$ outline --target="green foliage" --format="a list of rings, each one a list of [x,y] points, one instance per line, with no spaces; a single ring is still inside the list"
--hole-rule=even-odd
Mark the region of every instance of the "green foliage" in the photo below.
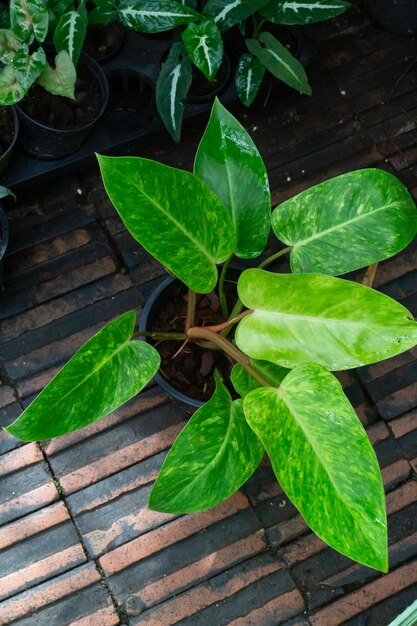
[[[267,5],[262,8],[261,13],[265,18],[272,22],[277,24],[298,25],[308,24],[329,19],[337,16],[346,11],[350,7],[350,3],[340,0],[291,0],[291,2],[284,0],[270,0]]]
[[[190,58],[196,67],[198,67],[208,80],[213,81],[222,63],[223,57],[223,43],[220,32],[213,20],[206,20],[198,24],[189,24],[182,34],[182,38]]]
[[[47,66],[38,79],[39,84],[52,94],[73,99],[75,98],[74,90],[76,78],[76,69],[67,51],[63,50],[55,56],[55,67]]]
[[[208,342],[208,348],[222,349],[234,364],[230,380],[241,399],[235,401],[219,379],[213,397],[197,411],[173,445],[152,491],[150,504],[154,509],[177,514],[212,507],[236,491],[257,467],[265,449],[284,490],[314,531],[331,546],[363,564],[387,571],[386,513],[381,478],[375,455],[360,423],[331,370],[347,369],[384,360],[417,345],[417,323],[405,308],[387,296],[361,284],[327,275],[343,272],[392,256],[406,245],[416,233],[416,208],[409,194],[395,178],[380,170],[356,171],[323,183],[280,205],[273,213],[273,230],[288,246],[265,260],[257,268],[242,271],[237,286],[239,299],[226,322],[208,328],[184,324],[184,334],[156,333],[155,341]],[[209,294],[217,285],[220,302],[227,309],[223,270],[219,279],[216,265],[235,256],[253,258],[260,254],[270,233],[270,198],[265,166],[246,130],[217,101],[197,153],[194,174],[141,158],[98,156],[105,187],[128,230],[148,251],[189,287],[187,322],[196,292]],[[140,391],[159,367],[159,355],[152,346],[134,337],[135,314],[131,312],[109,323],[78,352],[8,430],[26,441],[38,440],[64,434],[102,417]],[[285,252],[290,252],[293,274],[277,274],[260,269]],[[180,42],[173,50],[184,55],[184,45]],[[225,337],[233,328],[236,332],[231,342]],[[172,59],[174,73],[181,64]]]

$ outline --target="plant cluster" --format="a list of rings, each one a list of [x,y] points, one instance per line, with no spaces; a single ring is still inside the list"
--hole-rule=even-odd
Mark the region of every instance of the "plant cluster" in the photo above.
[[[271,214],[268,178],[262,158],[244,127],[216,100],[206,131],[197,150],[193,174],[143,158],[98,156],[106,190],[123,221],[136,240],[188,288],[188,301],[183,333],[136,333],[134,311],[119,316],[91,338],[73,357],[7,431],[28,442],[49,439],[78,429],[113,411],[141,391],[159,369],[160,355],[152,344],[139,338],[163,340],[203,343],[207,349],[223,350],[233,365],[230,376],[236,400],[217,372],[214,396],[194,414],[169,451],[150,497],[150,508],[176,514],[211,508],[238,490],[258,467],[265,452],[283,489],[316,534],[335,549],[368,566],[387,571],[387,526],[383,486],[376,457],[365,431],[332,371],[354,368],[394,356],[417,344],[417,323],[402,305],[363,284],[335,277],[390,257],[405,247],[417,233],[417,209],[409,193],[395,177],[383,170],[367,169],[350,172],[320,184],[278,205]],[[272,227],[274,233],[286,246],[257,266],[243,271],[237,283],[237,302],[229,312],[224,292],[226,269],[232,258],[254,259],[263,252]],[[225,321],[213,326],[195,326],[197,296],[217,289]],[[292,273],[273,273],[264,269],[282,254],[289,254]]]

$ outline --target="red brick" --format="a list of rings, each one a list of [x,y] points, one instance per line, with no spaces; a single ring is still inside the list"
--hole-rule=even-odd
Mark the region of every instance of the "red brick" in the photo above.
[[[308,526],[300,514],[298,515],[273,526],[267,530],[267,536],[271,545],[275,548],[290,541],[309,530]]]
[[[403,416],[391,421],[390,426],[392,430],[395,437],[398,438],[413,431],[415,429],[417,429],[417,410],[410,412]]]
[[[291,567],[297,563],[303,561],[327,548],[328,546],[314,534],[311,533],[291,543],[280,550],[280,554],[284,559],[288,566]]]
[[[36,510],[57,500],[58,498],[58,493],[53,481],[49,483],[41,486],[9,500],[0,506],[0,519],[4,520],[7,516],[8,519],[15,519],[30,511]]]
[[[41,461],[43,460],[42,453],[37,443],[30,443],[17,449],[5,454],[1,457],[0,468],[0,475],[5,475],[13,472]]]
[[[113,607],[105,607],[97,611],[80,619],[71,622],[71,626],[115,626],[120,624],[120,620]]]
[[[304,602],[299,590],[293,590],[268,602],[263,606],[250,612],[249,614],[229,622],[229,626],[268,626],[278,618],[280,621],[288,619],[304,610]]]
[[[401,459],[382,469],[382,477],[385,489],[387,490],[391,489],[396,485],[408,479],[410,475],[411,471],[411,467],[409,463],[405,459]]]
[[[390,514],[394,513],[409,505],[417,500],[417,481],[412,480],[386,495],[386,499],[387,513]]]
[[[37,533],[40,533],[56,525],[71,520],[68,511],[63,502],[59,502],[5,526],[0,527],[0,550],[19,542]]]

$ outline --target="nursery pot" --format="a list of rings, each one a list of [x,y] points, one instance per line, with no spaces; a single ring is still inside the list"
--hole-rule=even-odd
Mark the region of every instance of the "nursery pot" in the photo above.
[[[193,79],[187,98],[187,102],[190,104],[204,104],[213,101],[215,97],[221,94],[226,88],[229,82],[231,74],[231,62],[226,52],[224,52],[223,61],[214,81],[210,82],[204,76],[198,69],[193,67]]]
[[[365,0],[365,6],[375,21],[384,29],[396,34],[406,36],[411,36],[417,33],[417,4],[416,0]]]
[[[90,24],[87,31],[87,35],[83,46],[86,53],[99,64],[104,64],[115,58],[119,53],[123,47],[125,41],[126,33],[125,28],[118,22],[115,21],[108,24]]]
[[[151,294],[144,307],[139,324],[139,331],[148,331],[152,329],[152,323],[158,313],[170,302],[183,284],[179,279],[169,276],[160,283]],[[178,405],[189,413],[193,412],[204,404],[204,402],[187,395],[177,389],[158,371],[155,376],[155,380],[160,386],[174,401]],[[236,283],[242,270],[235,268],[229,268],[227,272],[226,279],[232,280]],[[142,339],[149,341],[147,337]]]
[[[4,209],[0,203],[0,288],[3,283],[3,264],[2,260],[6,251],[8,245],[9,239],[9,226],[7,217],[6,213]]]
[[[14,129],[14,133],[12,141],[9,146],[6,150],[0,157],[0,177],[3,175],[8,165],[18,137],[19,125],[18,117],[14,108],[15,107],[5,107],[9,113],[13,121]]]
[[[77,127],[60,129],[49,126],[34,119],[25,112],[21,106],[17,105],[20,122],[20,144],[26,152],[40,159],[49,160],[59,159],[74,153],[83,143],[94,126],[103,114],[107,106],[109,95],[108,83],[104,73],[98,64],[85,53],[81,53],[77,70],[81,67],[87,70],[91,77],[98,85],[101,97],[101,105],[98,114],[92,121]],[[46,51],[50,50],[49,46],[45,46]]]

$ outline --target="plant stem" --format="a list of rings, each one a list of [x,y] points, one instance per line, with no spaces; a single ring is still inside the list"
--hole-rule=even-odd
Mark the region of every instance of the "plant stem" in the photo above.
[[[368,267],[362,280],[362,284],[371,288],[372,288],[373,283],[375,278],[378,267],[379,262],[377,262],[369,266],[368,266]]]
[[[249,314],[253,313],[253,310],[248,309],[242,313],[231,319],[226,321],[226,322],[216,325],[210,326],[205,326],[204,328],[216,333],[221,331],[235,324]]]
[[[285,254],[291,251],[292,247],[293,246],[288,246],[267,258],[261,263],[259,264],[258,269],[262,269],[266,267],[272,263],[274,261]]]
[[[202,339],[214,343],[237,362],[241,364],[261,385],[269,387],[271,385],[255,371],[250,364],[249,358],[235,346],[224,337],[223,336],[204,327],[194,327],[189,329],[188,336],[191,339]]]
[[[225,262],[223,265],[219,281],[219,297],[221,308],[222,314],[225,319],[227,319],[229,315],[226,297],[224,291],[224,285],[227,271],[231,260],[233,255],[231,255]]]
[[[138,331],[132,335],[132,340],[138,339],[140,337],[148,337],[160,341],[170,341],[168,340],[177,341],[182,341],[186,338],[184,333],[149,331]]]
[[[185,325],[185,334],[193,325],[194,327],[195,319],[196,299],[197,293],[190,289],[188,291],[187,307]]]

